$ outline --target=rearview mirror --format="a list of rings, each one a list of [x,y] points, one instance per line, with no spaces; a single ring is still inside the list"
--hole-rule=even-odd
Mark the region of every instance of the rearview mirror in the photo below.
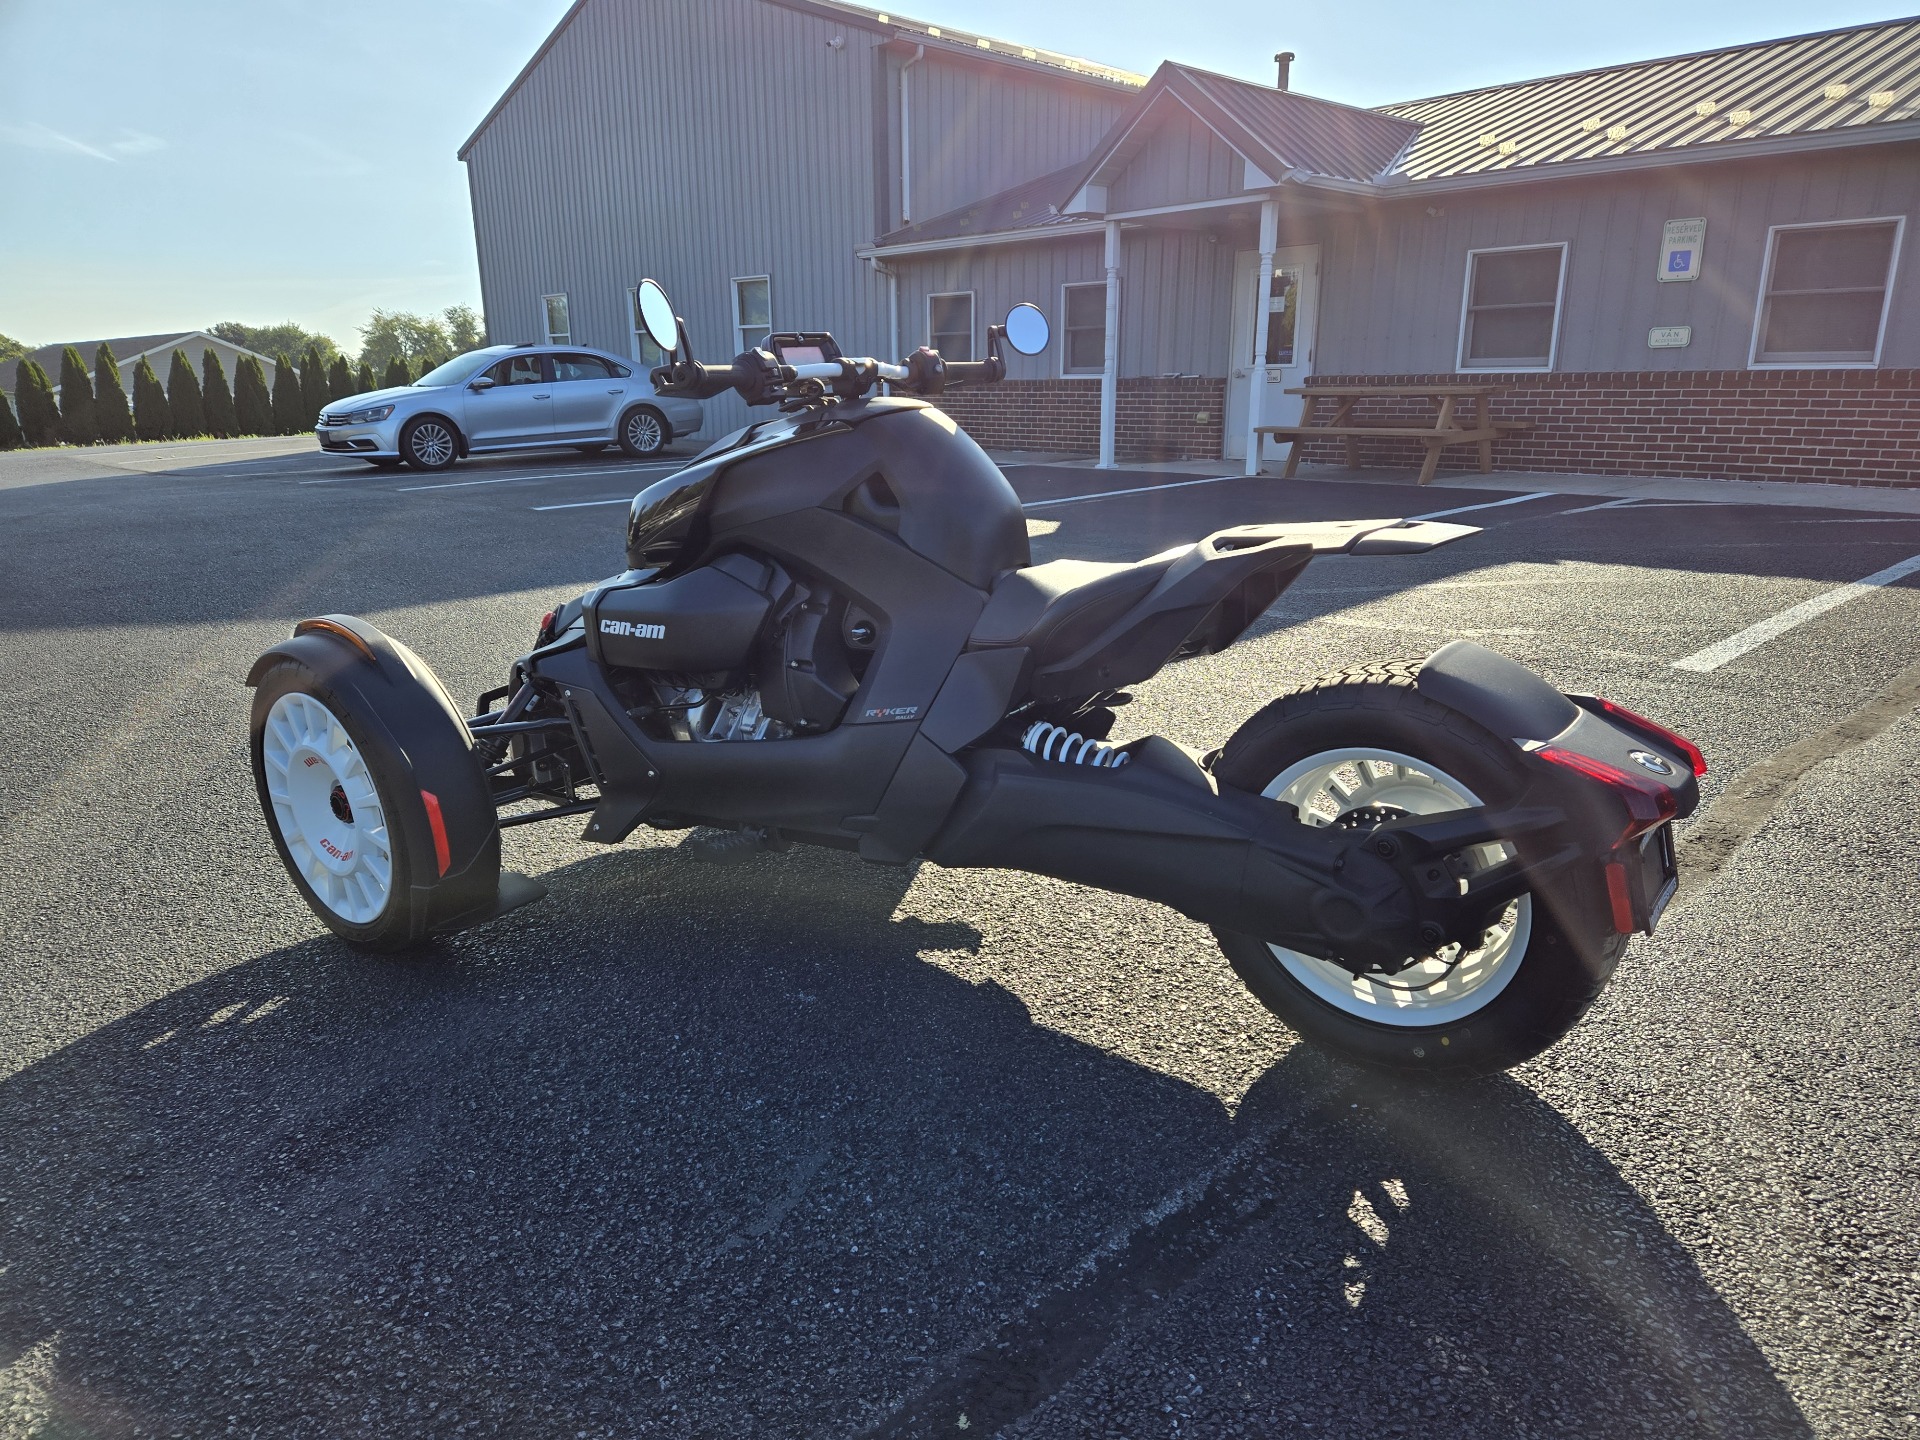
[[[637,288],[636,302],[642,327],[651,341],[663,351],[673,352],[678,346],[678,328],[673,308],[663,288],[651,278],[642,280]]]
[[[1012,349],[1023,355],[1035,355],[1044,350],[1049,343],[1049,324],[1044,314],[1035,304],[1023,302],[1014,306],[1008,313],[1004,327],[1007,341]]]

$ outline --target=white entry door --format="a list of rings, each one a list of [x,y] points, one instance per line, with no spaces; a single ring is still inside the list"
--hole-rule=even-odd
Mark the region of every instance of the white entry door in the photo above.
[[[1286,388],[1302,386],[1313,364],[1319,261],[1319,246],[1297,246],[1275,250],[1269,294],[1264,297],[1269,319],[1265,356],[1255,356],[1259,252],[1246,250],[1236,255],[1233,320],[1223,454],[1234,459],[1245,457],[1250,390],[1257,382],[1264,386],[1259,423],[1284,425],[1296,423],[1303,409],[1302,397],[1285,395]]]

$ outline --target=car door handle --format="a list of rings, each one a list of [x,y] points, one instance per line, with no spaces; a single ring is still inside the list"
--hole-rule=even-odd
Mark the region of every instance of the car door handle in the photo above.
[[[535,395],[531,398],[544,400],[550,398],[550,393],[540,393]]]
[[[610,389],[606,392],[611,395],[620,395],[624,393],[624,389],[621,387],[615,387]]]

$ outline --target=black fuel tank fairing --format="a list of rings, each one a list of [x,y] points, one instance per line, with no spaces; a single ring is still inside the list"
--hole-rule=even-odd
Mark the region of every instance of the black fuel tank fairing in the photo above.
[[[628,566],[669,575],[699,562],[730,531],[806,507],[838,509],[897,537],[907,547],[977,590],[989,589],[998,575],[1031,563],[1023,511],[1015,492],[983,450],[943,412],[918,400],[882,399],[834,407],[829,419],[814,413],[780,418],[749,427],[716,444],[686,468],[649,486],[633,501],[628,524]]]

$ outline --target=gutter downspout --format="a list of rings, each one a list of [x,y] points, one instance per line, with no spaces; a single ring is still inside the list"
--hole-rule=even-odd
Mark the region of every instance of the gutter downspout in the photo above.
[[[1105,324],[1103,367],[1101,383],[1099,454],[1097,469],[1116,469],[1117,377],[1119,358],[1118,330],[1120,311],[1119,295],[1121,227],[1119,221],[1109,220],[1105,226]]]
[[[899,74],[901,166],[900,171],[901,195],[901,223],[904,227],[912,221],[911,188],[911,123],[907,72],[924,58],[925,44],[916,44],[912,57],[902,64]]]
[[[1268,381],[1266,360],[1270,323],[1270,299],[1277,231],[1279,203],[1275,197],[1262,202],[1260,214],[1258,278],[1255,293],[1254,351],[1248,373],[1247,429],[1245,439],[1245,475],[1256,476],[1260,472],[1259,439],[1255,429],[1261,424],[1264,395]]]
[[[875,272],[886,280],[888,289],[888,346],[884,354],[889,357],[901,356],[899,332],[899,276],[896,269],[876,256],[868,256],[869,261]]]

